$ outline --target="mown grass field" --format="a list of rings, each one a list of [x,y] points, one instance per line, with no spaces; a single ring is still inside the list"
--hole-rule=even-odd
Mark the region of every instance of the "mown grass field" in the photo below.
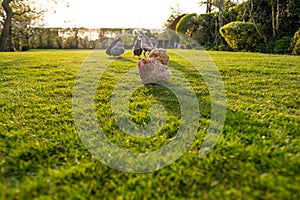
[[[198,99],[201,116],[198,131],[194,141],[186,152],[174,163],[160,170],[148,173],[129,173],[117,171],[103,164],[94,157],[90,153],[82,143],[75,128],[72,107],[72,100],[74,81],[82,64],[92,51],[86,50],[35,50],[27,52],[0,53],[0,199],[174,199],[300,199],[300,56],[275,55],[252,53],[208,52],[221,73],[226,90],[227,112],[223,132],[216,145],[206,158],[199,159],[198,151],[210,120],[210,99],[208,90],[201,76],[183,59],[176,55],[176,49],[171,55],[170,68],[178,68],[190,83]],[[136,139],[118,132],[109,107],[110,96],[114,86],[124,73],[131,68],[136,68],[137,59],[129,53],[112,62],[99,84],[96,97],[97,117],[108,138],[122,148],[137,152],[146,152],[161,148],[176,134],[180,113],[176,100],[171,92],[160,93],[164,89],[159,86],[142,86],[133,94],[130,106],[133,119],[140,124],[149,123],[148,109],[154,103],[160,102],[168,112],[167,121],[160,134],[149,139]],[[98,59],[111,59],[103,53],[103,57]],[[189,50],[192,55],[196,50]]]

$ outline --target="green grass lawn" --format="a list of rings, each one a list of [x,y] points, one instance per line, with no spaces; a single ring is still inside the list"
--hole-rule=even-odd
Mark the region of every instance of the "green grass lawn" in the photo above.
[[[188,150],[174,163],[160,170],[148,173],[128,173],[115,170],[105,165],[94,157],[83,144],[75,128],[72,106],[73,88],[76,76],[82,64],[92,51],[86,50],[33,50],[28,52],[0,53],[0,199],[175,199],[300,199],[300,56],[275,55],[252,53],[208,52],[221,73],[226,92],[227,110],[223,132],[213,150],[205,157],[200,159],[198,153],[210,122],[211,112],[211,104],[209,91],[203,79],[190,63],[175,54],[181,50],[172,50],[169,67],[180,71],[189,82],[198,99],[199,108],[201,113],[197,135]],[[97,118],[107,138],[121,148],[140,153],[149,152],[159,149],[168,144],[176,134],[180,121],[180,111],[179,104],[172,92],[158,85],[142,86],[133,93],[129,105],[132,118],[137,124],[150,124],[148,112],[152,104],[159,103],[164,106],[167,113],[166,123],[159,133],[148,139],[136,138],[119,131],[110,108],[110,101],[114,87],[123,74],[136,67],[137,60],[130,52],[115,61],[99,50],[101,56],[97,62],[111,62],[97,86],[96,98]],[[196,50],[186,50],[192,57]]]

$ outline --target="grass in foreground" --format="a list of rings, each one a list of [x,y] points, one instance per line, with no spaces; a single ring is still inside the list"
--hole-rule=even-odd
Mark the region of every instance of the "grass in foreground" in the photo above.
[[[210,104],[208,91],[201,77],[183,60],[174,54],[169,67],[181,68],[187,76],[198,98],[202,116],[196,139],[186,153],[173,164],[161,170],[150,173],[134,174],[116,171],[102,164],[88,152],[78,136],[74,126],[72,107],[72,96],[74,80],[77,72],[90,51],[54,51],[33,51],[21,53],[0,53],[0,62],[0,199],[172,199],[300,199],[300,174],[300,96],[300,57],[249,53],[209,52],[222,74],[227,96],[227,114],[223,133],[213,151],[205,158],[199,159],[197,154],[210,119]],[[163,104],[168,112],[168,122],[160,136],[149,140],[135,140],[123,134],[114,134],[117,129],[113,121],[109,107],[109,98],[114,85],[118,78],[130,68],[136,66],[136,58],[127,53],[123,58],[113,62],[105,74],[104,81],[99,84],[96,98],[98,111],[97,116],[109,138],[123,148],[128,148],[133,151],[144,152],[155,150],[163,146],[173,137],[179,122],[178,104],[172,96],[160,94],[161,88],[154,86],[141,87],[132,97],[131,107],[132,116],[137,123],[149,123],[149,117],[146,112],[153,103],[159,102]],[[110,59],[103,54],[103,59]]]

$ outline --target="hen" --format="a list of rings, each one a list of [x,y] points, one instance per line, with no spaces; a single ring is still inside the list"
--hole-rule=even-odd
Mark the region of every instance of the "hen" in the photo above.
[[[121,38],[117,38],[119,39],[115,40],[110,44],[106,50],[106,54],[111,56],[118,57],[122,55],[125,51],[124,45]]]
[[[149,54],[149,58],[142,58],[138,63],[139,74],[141,79],[142,84],[156,84],[161,82],[165,82],[169,81],[171,74],[171,73],[168,68],[167,64],[169,60],[169,57],[166,50],[162,49],[155,49]]]
[[[134,56],[136,56],[140,57],[143,51],[142,47],[141,46],[141,41],[137,39],[136,39],[134,44],[133,47],[133,52]]]
[[[146,57],[146,52],[151,52],[154,48],[154,46],[151,41],[143,32],[137,31],[138,33],[138,35],[133,46],[133,53],[139,57],[140,57],[143,52],[144,52],[144,57]]]

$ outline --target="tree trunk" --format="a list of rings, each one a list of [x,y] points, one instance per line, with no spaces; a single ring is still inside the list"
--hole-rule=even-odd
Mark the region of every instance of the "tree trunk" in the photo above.
[[[218,0],[218,5],[219,13],[218,17],[219,23],[219,27],[220,29],[223,25],[223,19],[224,5],[224,0]]]
[[[247,21],[246,20],[247,8],[247,4],[245,4],[244,7],[243,16],[242,14],[243,22]]]
[[[272,15],[272,23],[273,37],[277,36],[276,35],[275,22],[275,10],[274,3],[275,2],[271,1]]]
[[[79,49],[79,35],[78,37],[79,32],[79,28],[75,28],[75,37],[74,35],[75,39],[75,49]]]
[[[276,21],[276,29],[277,33],[279,30],[279,21],[280,9],[279,11],[280,7],[279,0],[277,0],[277,8]]]
[[[215,47],[218,47],[219,45],[219,34],[218,21],[219,20],[215,19],[215,30],[214,34],[215,38],[214,39],[214,43]]]
[[[207,4],[206,9],[206,13],[211,13],[212,9],[212,4],[211,0],[207,0],[206,2]]]
[[[6,14],[5,21],[4,19],[4,24],[1,35],[0,40],[0,50],[1,52],[6,51],[10,51],[11,45],[8,43],[11,43],[11,29],[13,14],[13,12],[10,6],[9,7],[9,3],[13,1],[14,0],[3,0],[2,5]]]

